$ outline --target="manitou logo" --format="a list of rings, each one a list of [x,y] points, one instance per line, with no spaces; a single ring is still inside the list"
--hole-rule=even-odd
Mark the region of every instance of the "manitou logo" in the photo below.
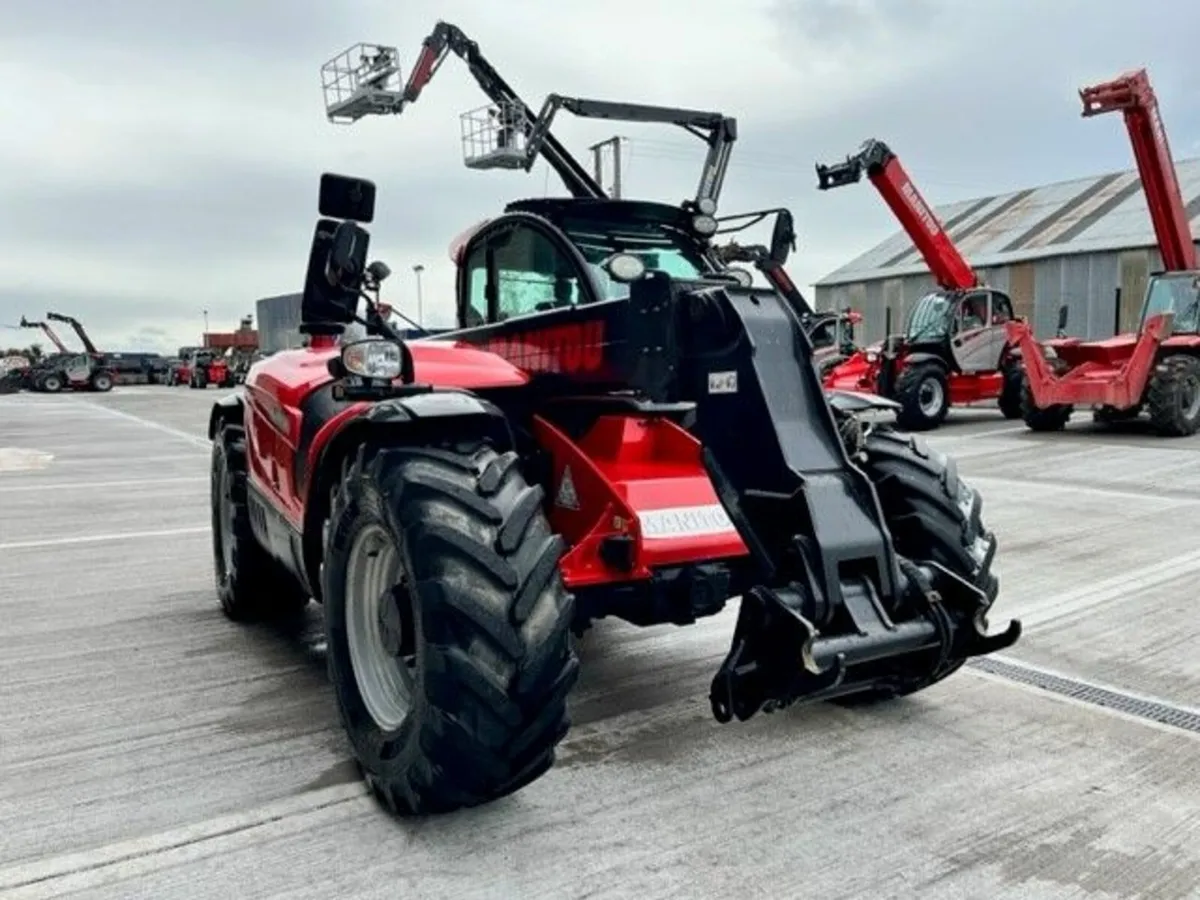
[[[584,322],[556,325],[511,335],[497,335],[484,344],[487,350],[500,356],[519,368],[534,373],[582,374],[599,372],[603,369],[605,328],[602,319]]]
[[[901,187],[901,192],[922,221],[930,235],[936,236],[940,229],[935,218],[912,183],[906,180]]]

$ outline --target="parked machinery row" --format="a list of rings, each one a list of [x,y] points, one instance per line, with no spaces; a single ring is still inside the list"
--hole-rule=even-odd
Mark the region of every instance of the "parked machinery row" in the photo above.
[[[1067,307],[1060,307],[1057,336],[1039,343],[1029,323],[1015,317],[1007,294],[983,284],[887,145],[873,140],[842,164],[816,166],[820,190],[857,182],[865,172],[913,242],[940,287],[915,303],[900,334],[892,334],[889,314],[885,320],[886,337],[880,344],[863,349],[825,373],[824,383],[828,388],[873,391],[899,402],[898,423],[912,431],[938,427],[952,405],[993,399],[1006,418],[1021,418],[1032,431],[1061,431],[1078,405],[1092,406],[1096,421],[1108,424],[1136,419],[1143,411],[1156,431],[1163,436],[1188,436],[1200,429],[1200,281],[1195,246],[1157,101],[1144,69],[1080,91],[1085,117],[1118,110],[1123,113],[1165,270],[1152,275],[1143,302],[1138,332],[1092,342],[1066,336]]]

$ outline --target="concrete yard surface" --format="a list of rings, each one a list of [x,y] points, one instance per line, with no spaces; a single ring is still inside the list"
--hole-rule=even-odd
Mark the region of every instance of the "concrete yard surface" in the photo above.
[[[120,386],[109,395],[0,396],[0,754],[0,897],[9,898],[483,898],[872,898],[1169,900],[1200,897],[1200,621],[1194,598],[1200,563],[1191,525],[1200,515],[1200,439],[1160,439],[1137,429],[1102,431],[1084,413],[1061,435],[1034,435],[990,410],[963,410],[924,441],[957,457],[959,470],[984,496],[984,519],[999,535],[1001,590],[991,627],[1020,616],[1027,628],[1020,644],[914,697],[865,710],[819,704],[722,726],[709,713],[708,683],[728,648],[737,606],[694,626],[644,629],[602,620],[581,640],[582,676],[572,700],[572,726],[551,772],[514,796],[474,810],[419,821],[391,818],[365,796],[326,681],[320,608],[293,630],[238,626],[221,615],[213,589],[206,424],[210,405],[223,391]]]

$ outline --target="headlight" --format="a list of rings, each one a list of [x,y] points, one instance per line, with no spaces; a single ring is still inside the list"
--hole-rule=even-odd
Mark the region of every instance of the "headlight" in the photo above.
[[[343,348],[341,354],[343,366],[347,373],[370,379],[381,379],[392,380],[401,376],[403,368],[403,355],[401,346],[392,340],[370,339],[351,343]]]
[[[719,225],[715,218],[710,215],[702,214],[695,215],[691,222],[692,229],[698,234],[704,236],[709,236],[715,234],[719,227]]]
[[[1042,350],[1044,358],[1049,359],[1057,359],[1058,355],[1055,349],[1050,346],[1043,346]]]
[[[865,356],[867,363],[873,363],[877,361],[879,357],[878,353],[874,351],[868,351]]]

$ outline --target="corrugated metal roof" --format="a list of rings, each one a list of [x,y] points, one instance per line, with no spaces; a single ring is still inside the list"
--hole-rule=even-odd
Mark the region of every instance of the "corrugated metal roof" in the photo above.
[[[1153,246],[1156,242],[1145,199],[1135,168],[1120,172],[1057,183],[996,196],[961,201],[937,207],[935,212],[960,250],[975,269],[1052,256]],[[917,274],[927,270],[908,236],[901,231],[818,281],[821,286]],[[1200,237],[1200,158],[1177,161],[1176,168],[1194,234]]]

